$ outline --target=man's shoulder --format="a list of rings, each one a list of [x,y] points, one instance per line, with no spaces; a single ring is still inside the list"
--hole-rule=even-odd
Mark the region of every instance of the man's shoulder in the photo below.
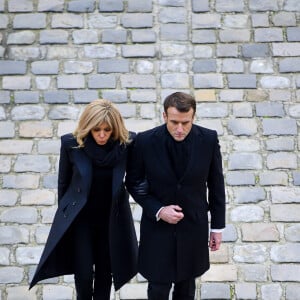
[[[162,132],[165,125],[164,124],[159,126],[158,126],[151,129],[146,130],[138,133],[137,135],[139,138],[146,139],[158,134],[160,134]]]
[[[217,131],[212,129],[207,128],[196,124],[193,124],[194,132],[198,133],[198,134],[210,136],[215,136],[217,135]]]

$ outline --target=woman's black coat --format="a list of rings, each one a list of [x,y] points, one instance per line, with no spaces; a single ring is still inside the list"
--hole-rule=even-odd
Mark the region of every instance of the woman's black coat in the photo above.
[[[139,265],[138,270],[147,280],[154,282],[177,282],[197,277],[204,273],[209,267],[208,234],[208,211],[210,211],[211,219],[211,228],[220,229],[225,227],[225,199],[224,180],[222,170],[222,160],[216,132],[193,124],[191,132],[192,138],[191,151],[185,173],[178,180],[172,166],[166,146],[167,131],[166,126],[163,125],[137,135],[129,163],[126,180],[127,186],[134,199],[142,206],[143,210],[140,232]],[[176,224],[170,224],[161,220],[157,221],[156,214],[161,207],[168,205],[180,205],[184,214],[184,218]],[[146,177],[148,184],[148,193],[139,192],[136,188]]]
[[[73,264],[72,238],[72,224],[75,218],[85,205],[87,201],[92,179],[92,164],[90,159],[85,153],[82,148],[78,148],[78,144],[72,134],[68,134],[61,137],[61,146],[58,185],[58,206],[50,232],[42,255],[34,276],[30,284],[30,288],[43,279],[69,274],[74,274]],[[112,187],[112,201],[109,225],[109,237],[111,264],[114,286],[117,290],[134,276],[137,272],[137,241],[129,203],[129,197],[123,182],[126,169],[128,146],[125,157],[113,168]],[[99,221],[101,221],[101,211],[99,211]]]

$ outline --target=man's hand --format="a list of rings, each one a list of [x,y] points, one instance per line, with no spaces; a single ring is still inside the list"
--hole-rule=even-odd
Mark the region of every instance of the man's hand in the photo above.
[[[183,212],[182,214],[182,209],[180,206],[176,205],[171,205],[163,207],[159,213],[158,217],[164,221],[171,224],[177,224],[184,216]]]
[[[212,252],[213,251],[219,250],[221,244],[222,238],[222,233],[220,232],[212,232],[211,231],[210,236],[209,246]]]

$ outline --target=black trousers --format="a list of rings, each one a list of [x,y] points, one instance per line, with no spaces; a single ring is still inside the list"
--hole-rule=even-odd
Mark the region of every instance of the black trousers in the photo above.
[[[90,224],[87,222],[76,222],[73,233],[74,235],[74,243],[75,259],[74,263],[75,271],[74,273],[75,285],[77,296],[77,300],[109,300],[110,296],[112,281],[109,250],[108,234],[95,226]]]
[[[186,280],[179,282],[174,283],[174,287],[172,297],[173,300],[194,300],[195,294],[195,280],[194,278],[192,279]],[[159,283],[149,282],[148,287],[148,300],[168,300],[171,287],[172,287],[172,283]]]

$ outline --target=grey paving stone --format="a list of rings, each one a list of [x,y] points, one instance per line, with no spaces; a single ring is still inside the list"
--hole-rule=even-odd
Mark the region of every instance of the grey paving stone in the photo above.
[[[118,11],[116,12],[123,11],[124,7],[124,5],[123,0],[113,0],[115,1],[109,0],[104,0],[99,2],[99,11],[106,12],[111,12]]]
[[[69,97],[70,97],[68,92],[66,91],[45,91],[44,94],[44,101],[47,103],[68,103],[69,101]]]
[[[71,12],[76,12],[80,13],[87,12],[93,12],[95,9],[95,0],[74,0],[67,3],[67,10]]]
[[[298,12],[300,9],[300,5],[299,1],[295,0],[287,0],[284,4],[283,9],[289,11],[293,11]]]
[[[160,34],[161,40],[165,40],[170,41],[170,40],[181,41],[186,41],[188,38],[188,30],[187,25],[183,24],[162,24],[161,27]]]
[[[31,77],[27,76],[16,76],[12,77],[4,76],[3,77],[2,85],[4,89],[11,90],[29,90],[31,87]]]
[[[130,14],[126,14],[122,15],[121,19],[121,23],[124,28],[152,28],[153,26],[153,15],[151,14],[132,13]]]
[[[115,76],[111,74],[106,75],[102,75],[98,74],[100,75],[90,75],[88,79],[88,88],[116,88],[116,78]]]
[[[130,69],[130,61],[125,59],[106,59],[104,60],[100,60],[98,63],[98,69],[97,67],[98,73],[129,73]]]
[[[19,92],[15,92],[14,95],[14,102],[17,103],[38,103],[39,101],[39,93],[36,91],[21,91]]]
[[[63,13],[61,14],[55,14],[52,16],[51,27],[54,28],[83,28],[83,16],[77,14],[71,13]]]
[[[89,103],[94,100],[99,98],[98,92],[94,90],[75,90],[73,93],[74,103]]]
[[[122,43],[126,43],[127,39],[127,31],[125,30],[104,30],[102,33],[102,42],[105,43],[117,43],[115,44]]]
[[[244,10],[244,2],[241,0],[225,1],[227,0],[216,0],[216,2],[215,6],[217,11],[220,12],[243,12]]]
[[[272,0],[264,1],[263,2],[258,0],[249,0],[249,8],[254,11],[276,11],[279,9],[278,4],[276,0]]]
[[[26,28],[33,29],[42,29],[46,27],[46,14],[42,13],[31,13],[27,14],[16,14],[13,20],[13,28],[16,29],[28,29]]]
[[[193,72],[196,73],[204,73],[215,72],[217,71],[217,67],[216,60],[211,59],[207,59],[205,60],[195,60],[193,64]]]
[[[113,15],[95,14],[89,14],[86,21],[87,23],[87,27],[91,29],[96,29],[115,28],[117,25],[117,20],[118,22],[117,16]]]
[[[135,57],[155,57],[156,53],[156,50],[155,46],[151,45],[123,45],[122,48],[122,56],[126,58]]]
[[[0,27],[1,29],[5,29],[7,26],[9,19],[8,21],[8,16],[1,14],[0,17]]]
[[[196,44],[198,43],[201,44],[211,43],[215,43],[217,39],[216,32],[213,30],[206,29],[202,29],[200,30],[193,30],[192,33],[192,42]]]
[[[287,40],[290,42],[299,42],[300,40],[300,27],[290,27],[288,28],[287,29]]]
[[[79,109],[77,107],[73,107],[65,105],[61,105],[59,106],[53,106],[49,111],[48,115],[49,119],[54,120],[73,120],[71,119],[76,120],[77,118],[79,113]]]
[[[96,30],[82,29],[78,30],[74,30],[72,33],[72,37],[75,44],[90,44],[97,43],[99,40],[98,34]]]
[[[159,21],[162,23],[185,23],[186,21],[187,16],[187,12],[185,8],[171,7],[164,7],[160,9],[159,14]]]
[[[277,103],[261,102],[262,103],[258,103],[255,105],[256,109],[256,114],[257,116],[274,117],[283,117],[285,114],[283,105],[281,103]]]
[[[33,9],[33,1],[31,0],[12,0],[8,1],[8,11],[11,12],[31,12]]]
[[[210,11],[210,7],[209,0],[197,1],[199,0],[192,0],[192,8],[193,12],[206,12]]]
[[[180,7],[185,5],[185,0],[159,0],[159,4],[163,6],[169,6]]]
[[[106,99],[108,99],[113,102],[116,103],[124,103],[128,101],[127,92],[126,90],[102,90],[101,92],[101,96]]]
[[[66,61],[64,64],[64,72],[68,74],[72,74],[81,73],[83,74],[90,73],[93,71],[94,67],[93,68],[93,63],[88,61],[76,61],[70,60],[72,61]],[[56,75],[58,72],[57,70]],[[58,68],[58,65],[57,66]]]
[[[202,14],[200,19],[199,16],[197,14],[193,14],[192,17],[192,25],[191,23],[192,29],[195,29],[214,28],[219,28],[221,24],[221,19],[220,15],[211,13],[207,14]]]
[[[296,26],[296,16],[294,13],[282,11],[283,12],[278,12],[277,14],[273,16],[273,24],[276,26]]]
[[[3,75],[23,74],[25,74],[27,69],[26,62],[22,61],[5,60],[1,60],[0,63],[0,74]]]
[[[38,11],[41,12],[62,12],[64,8],[64,0],[54,0],[50,1],[46,0],[39,0],[38,3]]]
[[[264,119],[262,124],[263,126],[263,134],[266,135],[273,135],[271,134],[280,135],[293,135],[297,134],[297,128],[296,121],[292,119]]]
[[[283,37],[283,32],[281,28],[257,28],[259,29],[255,29],[254,36],[255,43],[256,42],[281,42],[284,40]]]
[[[254,88],[252,89],[256,88],[256,77],[255,75],[239,74],[241,75],[233,74],[229,74],[231,75],[227,75],[228,80],[228,84],[229,88],[247,88],[249,89]]]
[[[242,53],[244,57],[248,58],[248,57],[252,58],[257,57],[265,57],[269,56],[269,50],[268,45],[264,44],[246,44],[242,46]]]
[[[152,8],[153,8],[152,4],[152,0],[128,0],[127,2],[128,7],[127,8],[128,12],[152,12]]]
[[[193,79],[195,88],[223,88],[224,84],[223,83],[223,78],[221,75],[217,74],[196,74]]]
[[[279,63],[279,71],[283,73],[296,73],[300,71],[300,58],[294,57],[296,58],[285,58],[280,60]]]
[[[31,67],[31,72],[34,74],[41,75],[58,74],[59,68],[59,61],[55,60],[53,61],[36,61],[32,62]]]
[[[154,30],[146,29],[138,29],[134,30],[131,30],[131,32],[132,42],[137,43],[152,43],[156,42],[157,38],[157,35],[155,31]]]
[[[34,32],[27,30],[20,32],[12,33],[8,35],[7,44],[12,45],[17,45],[22,44],[29,45],[34,43],[36,39],[36,36]]]
[[[251,16],[252,22],[252,26],[255,27],[268,27],[269,25],[269,18],[268,13],[252,13]]]
[[[230,299],[230,285],[223,283],[203,283],[201,286],[200,291],[201,299]]]

